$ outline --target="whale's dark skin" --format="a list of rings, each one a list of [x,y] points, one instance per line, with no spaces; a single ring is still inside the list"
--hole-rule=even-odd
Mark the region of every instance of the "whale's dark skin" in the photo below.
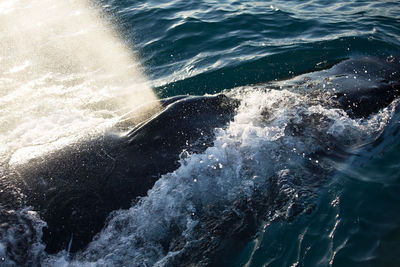
[[[200,153],[213,143],[214,128],[226,126],[233,118],[240,102],[222,95],[196,97],[180,96],[160,101],[165,108],[160,113],[148,120],[139,124],[132,130],[125,134],[104,133],[66,147],[59,151],[32,160],[26,164],[10,168],[8,181],[25,196],[20,199],[13,201],[0,196],[0,206],[11,208],[26,206],[32,206],[47,224],[43,231],[43,239],[48,253],[54,253],[64,249],[74,252],[84,248],[102,228],[109,213],[114,210],[129,208],[135,199],[145,195],[159,177],[179,167],[179,156],[183,150]],[[290,80],[270,84],[293,90],[308,90],[307,88],[319,88],[326,91],[330,98],[329,104],[344,110],[353,118],[367,117],[390,104],[400,93],[400,69],[398,63],[374,58],[363,58],[346,60],[326,70],[301,75]],[[0,189],[9,187],[0,183]]]
[[[343,61],[326,70],[309,73],[301,75],[287,81],[279,82],[280,88],[294,88],[295,90],[304,89],[321,89],[332,95],[333,104],[347,112],[350,117],[355,118],[364,118],[374,113],[387,106],[400,95],[400,62],[393,60],[389,61],[384,59],[369,57],[363,57],[365,58],[351,59]]]
[[[201,152],[212,144],[214,128],[223,127],[232,119],[238,102],[223,95],[198,97],[180,96],[160,101],[166,108],[156,116],[138,125],[128,133],[122,135],[104,134],[66,147],[59,151],[31,161],[10,171],[12,178],[26,197],[23,202],[24,205],[29,205],[40,211],[40,216],[47,224],[43,232],[43,239],[46,244],[46,251],[52,253],[65,249],[73,252],[85,247],[96,233],[100,231],[108,214],[113,210],[128,208],[137,197],[144,196],[161,175],[175,170],[179,165],[179,155],[184,149],[190,152]]]

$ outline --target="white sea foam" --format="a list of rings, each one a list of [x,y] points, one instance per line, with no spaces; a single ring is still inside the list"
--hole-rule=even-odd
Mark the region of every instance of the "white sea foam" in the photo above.
[[[239,199],[253,199],[256,194],[266,196],[270,193],[271,179],[276,179],[276,184],[279,188],[278,198],[283,202],[275,206],[275,210],[265,210],[264,218],[291,217],[296,202],[302,202],[305,210],[318,189],[328,177],[324,177],[334,162],[318,158],[314,152],[328,151],[338,145],[351,148],[373,141],[390,119],[393,109],[386,109],[368,119],[350,119],[343,110],[328,108],[320,104],[324,102],[324,94],[311,96],[302,92],[262,89],[249,86],[236,89],[226,93],[233,97],[241,100],[241,104],[233,121],[224,129],[217,129],[214,145],[201,154],[189,154],[183,150],[178,169],[161,177],[147,195],[129,209],[113,212],[104,228],[89,245],[87,249],[83,250],[72,257],[66,250],[54,255],[47,255],[44,251],[44,244],[40,241],[41,231],[44,223],[36,218],[30,221],[20,220],[15,229],[31,224],[36,225],[28,245],[32,261],[36,260],[45,266],[113,266],[117,265],[136,266],[162,266],[174,263],[175,258],[202,241],[201,226],[207,225],[210,216],[217,210],[217,217],[212,220],[218,221],[220,216],[230,211],[241,213],[234,205]],[[12,230],[1,236],[0,257],[5,257],[5,245],[16,244],[12,239],[18,237]],[[310,177],[309,166],[313,166],[313,172],[317,172],[319,181],[308,184]],[[17,215],[26,219],[26,211],[15,211]],[[219,236],[210,235],[216,240]]]
[[[307,95],[287,91],[267,90],[255,90],[252,86],[231,91],[230,95],[241,99],[242,103],[234,120],[226,129],[216,129],[216,137],[214,145],[201,154],[181,153],[181,166],[175,171],[162,176],[146,196],[128,210],[117,211],[112,214],[105,228],[86,249],[70,259],[65,251],[45,258],[43,265],[87,266],[113,266],[117,265],[134,266],[161,266],[173,263],[175,258],[187,249],[196,245],[201,239],[196,232],[201,224],[206,224],[209,211],[217,208],[220,213],[216,220],[225,212],[236,209],[233,203],[239,199],[251,199],[258,191],[267,195],[271,177],[276,177],[281,190],[279,194],[287,197],[287,201],[274,211],[275,216],[290,216],[291,210],[295,201],[307,201],[318,188],[308,187],[307,181],[310,177],[306,164],[326,170],[332,162],[313,158],[314,152],[326,151],[338,144],[345,146],[356,146],[374,139],[390,118],[390,110],[386,110],[368,119],[362,120],[352,120],[341,109],[331,109],[321,106]],[[174,240],[183,240],[184,245],[174,247],[169,241]],[[304,188],[296,187],[290,179],[299,179]],[[326,177],[319,177],[322,184]],[[173,251],[169,251],[168,246],[173,247]],[[300,190],[309,191],[308,195]]]

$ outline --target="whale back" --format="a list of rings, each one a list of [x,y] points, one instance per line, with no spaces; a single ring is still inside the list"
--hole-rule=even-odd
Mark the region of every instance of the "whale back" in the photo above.
[[[86,246],[96,233],[100,231],[109,213],[114,210],[127,208],[139,197],[144,196],[162,174],[173,171],[179,166],[179,155],[183,150],[201,152],[212,143],[215,128],[224,127],[233,117],[237,102],[222,95],[198,97],[181,96],[161,101],[166,108],[147,121],[139,124],[131,131],[126,134],[113,134],[113,130],[91,137],[30,161],[25,164],[11,167],[9,175],[26,199],[19,204],[32,206],[39,211],[41,217],[47,224],[43,231],[43,239],[46,244],[46,252],[53,253],[64,249],[74,252]]]
[[[326,70],[318,71],[305,74],[296,77],[290,80],[278,82],[278,85],[282,88],[290,88],[296,90],[301,90],[308,91],[316,89],[321,90],[331,95],[338,108],[345,110],[351,118],[365,118],[374,113],[387,106],[400,95],[400,62],[396,59],[384,59],[372,57],[364,57],[345,60]]]

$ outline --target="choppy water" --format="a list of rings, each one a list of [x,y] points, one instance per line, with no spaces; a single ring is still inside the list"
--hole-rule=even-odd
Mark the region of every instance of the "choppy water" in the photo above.
[[[221,255],[219,263],[232,266],[397,266],[400,261],[400,211],[398,206],[400,185],[400,141],[395,134],[400,119],[389,109],[365,121],[352,120],[338,111],[321,108],[303,95],[285,91],[258,89],[249,85],[295,76],[299,74],[325,68],[345,58],[360,56],[398,57],[400,53],[400,4],[396,1],[228,1],[97,1],[113,27],[108,27],[103,18],[83,15],[91,6],[72,5],[73,1],[64,1],[69,8],[58,14],[57,1],[10,1],[0,3],[1,64],[0,89],[0,135],[2,164],[16,162],[30,152],[34,156],[61,145],[71,136],[91,131],[96,126],[112,123],[131,108],[137,108],[142,101],[122,101],[139,88],[151,100],[150,84],[159,97],[187,94],[200,95],[224,91],[244,101],[235,120],[227,129],[218,131],[215,146],[201,154],[182,159],[182,167],[175,172],[163,176],[146,198],[130,209],[114,214],[105,230],[89,248],[72,259],[66,253],[50,256],[44,253],[40,237],[41,223],[33,211],[19,211],[18,221],[31,220],[37,222],[34,227],[15,229],[2,225],[0,248],[1,263],[14,264],[7,257],[7,245],[23,233],[32,245],[26,256],[28,263],[79,265],[86,264],[110,265],[172,264],[176,253],[165,253],[160,244],[170,225],[184,230],[182,235],[189,240],[194,236],[193,231],[200,220],[195,213],[198,205],[225,205],[244,196],[253,197],[253,188],[263,188],[265,173],[278,176],[288,188],[287,198],[294,198],[299,189],[287,182],[292,173],[304,178],[311,175],[303,162],[327,140],[319,139],[327,130],[333,137],[361,146],[360,150],[344,163],[329,165],[329,174],[323,178],[324,185],[314,189],[300,201],[313,212],[294,216],[280,215],[286,220],[267,220],[289,211],[291,202],[268,215],[257,236],[240,250]],[[285,135],[284,125],[303,115],[318,114],[334,124],[321,125],[296,139]],[[31,15],[38,22],[29,24],[17,15],[39,4],[44,13]],[[87,24],[77,23],[64,35],[63,25],[80,16],[87,18]],[[373,140],[384,127],[385,141],[376,147],[363,145]],[[266,126],[261,110],[274,107],[276,114]],[[23,38],[33,32],[38,38]],[[115,34],[113,28],[118,29],[122,38]],[[44,24],[45,30],[34,28]],[[79,43],[89,44],[82,48]],[[66,21],[55,19],[61,16]]]

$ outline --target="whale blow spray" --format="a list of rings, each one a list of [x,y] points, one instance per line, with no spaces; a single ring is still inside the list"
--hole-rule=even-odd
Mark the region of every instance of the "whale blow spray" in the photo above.
[[[52,149],[51,146],[61,146],[66,142],[70,142],[70,137],[90,131],[93,127],[111,123],[131,109],[141,109],[130,117],[139,120],[151,113],[150,104],[145,110],[138,108],[157,99],[139,69],[138,62],[130,50],[119,37],[117,32],[107,21],[95,5],[89,1],[61,0],[11,0],[0,3],[0,143],[0,162],[18,162],[27,157],[31,158]]]

